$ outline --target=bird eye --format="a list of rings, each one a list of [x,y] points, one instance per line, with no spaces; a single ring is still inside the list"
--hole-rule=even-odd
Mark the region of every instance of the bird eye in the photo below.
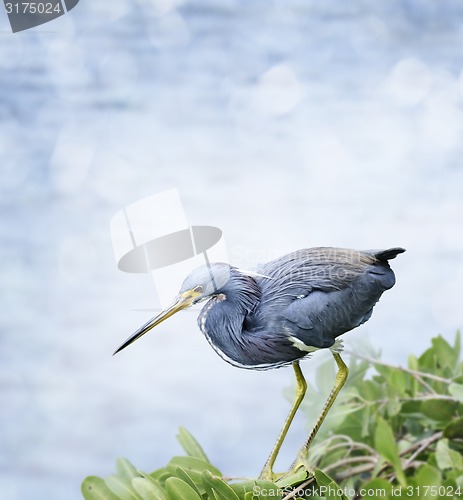
[[[198,293],[202,293],[203,292],[203,288],[202,286],[198,286],[194,288],[194,292]]]

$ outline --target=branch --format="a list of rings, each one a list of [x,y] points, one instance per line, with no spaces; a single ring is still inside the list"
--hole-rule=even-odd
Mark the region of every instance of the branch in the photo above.
[[[303,489],[314,481],[315,477],[313,476],[307,480],[300,485],[290,493],[284,497],[283,498],[282,500],[289,500],[296,497]]]
[[[368,452],[373,456],[378,457],[378,453],[371,447],[366,444],[359,442],[357,442],[351,439],[350,441],[346,441],[342,443],[339,443],[335,445],[327,447],[326,452],[327,453],[340,448],[346,447],[350,448],[350,451],[355,450],[364,450]]]
[[[453,383],[453,380],[444,378],[436,375],[424,372],[417,371],[383,362],[365,355],[359,354],[345,349],[345,353],[363,360],[367,361],[372,364],[375,364],[391,368],[400,370],[411,375],[415,378],[421,383],[423,383],[422,378],[426,378],[447,384]],[[425,382],[424,385],[430,387]]]
[[[341,480],[349,478],[355,475],[361,474],[373,470],[376,465],[377,464],[367,464],[351,468],[339,473],[340,474],[336,474],[336,478],[337,480]]]
[[[329,470],[343,467],[343,466],[362,461],[368,461],[369,463],[365,464],[345,470],[335,475],[337,479],[342,480],[361,473],[368,472],[374,469],[377,463],[377,458],[369,457],[355,457],[353,458],[341,460],[325,468],[325,470]],[[418,441],[405,450],[401,452],[399,456],[402,458],[409,453],[414,452],[403,464],[403,470],[413,465],[415,458],[432,444],[442,437],[442,432],[438,432],[419,441]],[[391,465],[387,462],[378,472],[378,474]]]
[[[407,449],[400,453],[401,457],[413,451],[415,452],[408,458],[404,464],[403,468],[406,469],[420,453],[433,443],[441,438],[443,434],[442,432],[438,432],[422,440],[415,443]]]
[[[348,458],[341,460],[333,464],[324,467],[324,471],[328,471],[333,469],[337,469],[354,463],[365,462],[369,462],[372,470],[376,466],[378,459],[377,457],[363,456],[359,456],[361,457],[356,457]]]

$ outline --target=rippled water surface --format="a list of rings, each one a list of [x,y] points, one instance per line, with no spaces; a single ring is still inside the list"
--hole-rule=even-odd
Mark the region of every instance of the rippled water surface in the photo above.
[[[213,224],[223,230],[231,262],[244,268],[296,248],[319,245],[373,248],[401,245],[408,251],[393,262],[398,285],[383,297],[369,322],[344,338],[351,350],[367,339],[388,362],[404,363],[409,352],[419,353],[438,332],[450,340],[461,323],[461,286],[463,274],[463,5],[456,1],[257,1],[253,2],[142,0],[81,0],[73,11],[50,24],[12,35],[4,11],[0,15],[0,295],[0,490],[7,499],[78,499],[81,479],[89,474],[109,475],[117,456],[126,456],[144,470],[156,469],[181,450],[174,439],[179,424],[188,427],[204,446],[214,463],[228,475],[257,475],[289,407],[281,392],[291,384],[292,373],[286,369],[264,372],[241,371],[221,362],[196,328],[196,312],[178,315],[122,354],[112,359],[113,350],[148,317],[154,298],[152,283],[146,276],[120,273],[113,258],[108,220],[123,207],[143,197],[177,187],[191,224]],[[300,416],[280,460],[282,468],[291,462],[306,426]],[[303,365],[306,372],[330,355],[318,353]]]

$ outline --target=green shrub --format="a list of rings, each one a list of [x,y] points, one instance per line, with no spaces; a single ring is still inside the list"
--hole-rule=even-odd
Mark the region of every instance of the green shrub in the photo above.
[[[410,355],[407,368],[388,365],[373,357],[357,356],[351,360],[349,380],[325,422],[310,450],[309,459],[312,473],[300,473],[273,483],[256,479],[238,482],[224,479],[220,471],[213,466],[200,446],[186,430],[181,428],[177,437],[187,456],[174,456],[166,466],[148,474],[137,469],[125,459],[119,459],[116,463],[117,472],[104,480],[94,476],[87,477],[81,486],[85,500],[202,500],[246,500],[270,498],[290,499],[295,498],[379,498],[384,499],[463,498],[463,363],[460,358],[460,337],[458,333],[453,347],[440,336],[433,339],[432,344],[419,358]],[[333,370],[331,361],[318,369],[317,385],[319,390],[309,388],[309,398],[302,408],[313,421],[312,412],[320,409],[328,391],[325,387],[327,370]],[[368,375],[373,366],[373,376]]]

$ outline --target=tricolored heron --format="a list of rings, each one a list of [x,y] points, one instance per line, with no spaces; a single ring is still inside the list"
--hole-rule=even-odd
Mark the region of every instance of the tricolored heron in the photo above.
[[[327,247],[317,247],[297,251],[256,267],[256,272],[247,272],[224,263],[206,264],[192,271],[184,281],[174,303],[144,325],[116,350],[115,354],[126,347],[173,314],[198,302],[209,299],[198,317],[199,326],[214,350],[225,360],[235,366],[250,369],[267,369],[292,364],[296,377],[296,398],[272,451],[261,473],[261,478],[274,479],[273,466],[286,434],[306,392],[307,385],[298,361],[317,349],[330,348],[338,368],[333,388],[309,437],[299,451],[290,472],[305,467],[309,448],[318,430],[347,378],[348,370],[340,356],[341,346],[338,337],[364,323],[371,317],[372,309],[384,291],[390,289],[395,284],[395,276],[387,262],[406,250],[402,248],[364,251]]]

